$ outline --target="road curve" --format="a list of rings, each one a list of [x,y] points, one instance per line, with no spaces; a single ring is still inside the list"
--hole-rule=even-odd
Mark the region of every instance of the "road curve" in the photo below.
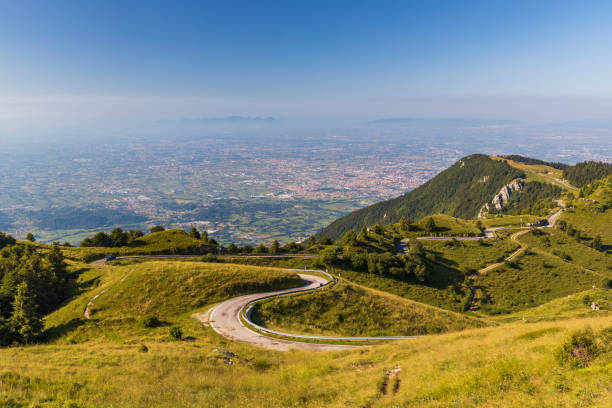
[[[240,315],[253,326],[264,332],[302,340],[307,339],[321,341],[355,341],[409,339],[415,336],[362,337],[324,336],[313,336],[278,332],[255,325],[250,320],[250,313],[252,303],[262,299],[295,293],[315,290],[327,285],[330,281],[320,276],[302,272],[297,275],[306,282],[304,286],[297,288],[240,296],[221,303],[213,308],[209,313],[193,316],[204,323],[208,323],[217,333],[231,340],[247,343],[255,346],[269,349],[285,351],[291,349],[299,349],[313,351],[342,350],[356,346],[318,343],[310,343],[269,337],[253,330],[242,323]]]

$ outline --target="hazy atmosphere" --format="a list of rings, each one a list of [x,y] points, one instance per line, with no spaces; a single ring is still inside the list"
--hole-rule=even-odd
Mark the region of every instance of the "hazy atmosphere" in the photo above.
[[[612,118],[612,70],[610,2],[600,1],[581,3],[569,1],[518,2],[513,1],[456,3],[452,1],[400,2],[201,2],[158,3],[144,2],[5,1],[0,5],[3,19],[0,30],[0,129],[4,140],[64,131],[136,131],[156,131],[157,121],[234,116],[273,117],[296,120],[296,126],[313,123],[313,118],[336,124],[354,123],[386,117],[451,117],[517,120],[540,123]]]
[[[0,407],[35,408],[226,408],[471,408],[612,407],[612,1],[280,1],[0,0]]]

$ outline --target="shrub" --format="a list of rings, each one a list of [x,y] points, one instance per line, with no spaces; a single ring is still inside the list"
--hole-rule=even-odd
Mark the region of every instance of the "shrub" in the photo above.
[[[569,365],[572,367],[586,367],[599,353],[599,351],[593,331],[589,328],[573,332],[556,350],[554,356],[558,363],[562,365]]]
[[[145,354],[149,350],[147,346],[143,344],[140,344],[138,350],[141,352],[145,352]]]
[[[175,326],[170,328],[169,333],[170,337],[174,340],[181,340],[183,336],[183,333],[180,327]]]
[[[261,359],[257,359],[252,362],[252,366],[255,370],[260,371],[265,371],[271,367],[272,365],[271,363],[265,360]]]
[[[204,255],[201,259],[202,262],[218,262],[218,257],[211,253],[207,253],[209,254]]]
[[[519,266],[515,261],[509,260],[505,260],[504,263],[505,266],[510,268],[517,269],[519,268]]]
[[[155,316],[146,316],[142,318],[140,322],[142,326],[146,328],[151,328],[158,327],[163,323]]]

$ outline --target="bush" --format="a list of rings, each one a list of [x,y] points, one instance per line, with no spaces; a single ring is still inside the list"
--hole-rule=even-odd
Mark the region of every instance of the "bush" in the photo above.
[[[572,367],[586,367],[599,353],[599,349],[596,343],[596,339],[592,329],[587,328],[573,333],[556,349],[554,356],[557,362],[562,365],[569,365]]]
[[[161,326],[162,322],[155,316],[146,316],[142,318],[140,322],[143,327],[148,328],[152,328]]]
[[[183,333],[180,327],[175,326],[170,328],[169,333],[170,337],[174,340],[181,340],[183,335]]]
[[[261,359],[257,359],[252,362],[252,366],[255,370],[260,371],[265,371],[269,369],[272,365],[271,363],[265,360]]]
[[[515,261],[509,260],[505,260],[504,263],[505,266],[509,268],[518,269],[519,267],[519,266]]]
[[[204,255],[201,259],[202,262],[218,262],[218,257],[211,253],[207,253],[209,254]]]

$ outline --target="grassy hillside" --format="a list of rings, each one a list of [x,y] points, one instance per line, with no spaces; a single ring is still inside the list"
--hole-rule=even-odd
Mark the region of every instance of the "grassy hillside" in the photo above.
[[[84,282],[96,282],[95,287],[75,298],[63,308],[46,317],[46,327],[51,338],[55,340],[78,342],[96,339],[101,335],[123,342],[141,336],[167,337],[168,325],[183,324],[196,309],[239,295],[300,286],[302,282],[297,275],[283,270],[242,265],[160,261],[156,261],[123,266],[92,267],[80,278]],[[147,316],[155,316],[163,323],[160,328],[150,329],[142,327],[141,320]],[[83,312],[90,299],[102,292],[90,308],[91,321],[84,319]]]
[[[502,156],[504,159],[509,160],[516,162],[534,166],[544,166],[543,169],[548,169],[546,168],[550,167],[561,171],[571,166],[566,164],[558,162],[548,162],[538,159],[531,158],[518,155],[505,155],[507,156]]]
[[[558,230],[542,232],[537,233],[531,232],[521,236],[520,241],[531,247],[555,256],[561,260],[574,263],[586,268],[597,272],[612,279],[612,258],[604,252],[596,250]]]
[[[238,406],[261,407],[379,407],[402,406],[435,407],[572,407],[576,406],[605,407],[612,403],[612,384],[609,380],[612,361],[608,347],[612,316],[526,324],[519,322],[499,326],[425,337],[378,346],[344,351],[315,353],[300,351],[286,353],[269,351],[221,339],[208,328],[194,322],[188,329],[194,340],[178,342],[150,340],[145,342],[149,352],[142,352],[139,343],[117,343],[104,339],[78,344],[59,344],[0,349],[0,402],[9,407],[151,407],[233,407]],[[555,361],[554,352],[572,332],[590,326],[601,349],[586,368],[572,368]]]
[[[160,232],[151,233],[139,238],[127,246],[118,248],[94,247],[62,247],[62,251],[67,258],[86,262],[102,258],[108,254],[125,255],[173,254],[201,254],[205,249],[206,245],[201,241],[193,238],[184,231],[180,229],[173,229]]]
[[[577,188],[565,179],[562,167],[569,168],[559,163],[550,163],[542,162],[536,159],[524,158],[520,156],[490,156],[491,160],[501,161],[516,169],[524,172],[526,182],[539,182],[553,185],[568,191],[575,191]]]
[[[573,200],[572,207],[561,216],[560,220],[569,225],[577,229],[581,232],[581,238],[590,243],[597,236],[601,237],[603,245],[607,250],[612,249],[612,178],[608,177],[598,182],[595,182],[585,187],[581,190],[583,197],[579,197]]]
[[[612,291],[600,288],[598,289],[592,289],[564,297],[561,297],[536,307],[524,310],[508,315],[501,316],[496,319],[503,322],[514,321],[520,319],[528,322],[549,321],[572,318],[593,317],[607,316],[612,314]],[[596,311],[590,307],[593,302],[597,303],[600,309]]]
[[[469,328],[482,325],[481,321],[343,282],[331,289],[270,302],[263,306],[274,312],[267,322],[282,329],[346,333],[427,333],[463,329],[456,333],[434,334],[411,340],[334,352],[270,351],[227,340],[189,316],[207,309],[211,304],[240,294],[298,285],[295,274],[277,269],[240,265],[166,261],[152,261],[100,267],[73,263],[80,272],[76,296],[45,319],[49,344],[0,349],[0,406],[19,407],[150,407],[248,406],[253,407],[378,407],[401,406],[440,407],[609,406],[612,402],[610,338],[611,334],[610,292],[601,289],[565,295],[567,288],[579,288],[592,273],[550,255],[537,253],[521,258],[517,269],[488,273],[474,280],[474,288],[484,288],[496,305],[522,312],[497,318],[500,326]],[[447,305],[451,309],[462,302],[461,284],[441,288],[407,283],[373,274],[337,270],[344,278],[367,281],[368,285]],[[438,257],[458,264],[440,265],[441,272],[458,273],[456,268],[510,250],[512,243],[501,240],[480,248],[478,241],[459,246],[436,242]],[[556,361],[555,352],[574,330],[592,327],[598,349],[585,368],[572,368]],[[186,340],[172,341],[167,332],[175,325],[182,329]],[[585,297],[601,303],[604,310],[593,312],[586,306]],[[145,327],[143,317],[158,317],[159,327]],[[100,293],[90,308],[91,320],[82,318],[87,302]],[[543,298],[554,300],[537,308],[527,307]],[[537,295],[535,302],[511,303],[525,294],[527,300]],[[473,245],[472,260],[463,260]],[[552,268],[537,263],[543,258]]]
[[[484,326],[483,322],[463,315],[436,308],[382,292],[372,290],[344,281],[342,281],[328,289],[309,294],[276,298],[259,304],[254,311],[253,317],[255,322],[274,329],[285,330],[295,333],[353,336],[419,335],[452,331]]]
[[[486,266],[502,260],[519,247],[517,243],[507,239],[492,239],[494,240],[472,241],[422,241],[423,246],[437,256],[439,261],[453,268],[463,271],[467,273],[476,271]]]
[[[537,216],[531,215],[510,215],[500,214],[490,218],[482,219],[481,222],[485,228],[489,228],[507,226],[524,225],[528,223],[532,223],[536,222],[542,218]]]
[[[579,266],[562,260],[554,256],[529,251],[512,263],[499,267],[477,277],[473,284],[476,293],[474,303],[483,311],[489,314],[502,314],[516,311],[539,305],[553,299],[573,294],[590,288],[594,285],[598,287],[605,286],[607,281],[602,275],[591,272]]]
[[[430,218],[434,221],[435,225],[433,233],[437,235],[457,236],[468,235],[472,236],[481,234],[481,230],[477,228],[475,221],[462,219],[443,214],[436,214],[422,218],[415,223],[416,228],[414,233],[408,233],[407,236],[425,236],[432,235],[432,232],[427,232],[425,226]]]
[[[388,224],[397,222],[403,217],[417,219],[436,213],[441,213],[467,219],[475,218],[483,204],[490,201],[493,197],[505,185],[514,179],[524,177],[524,172],[514,168],[503,162],[494,160],[484,155],[471,155],[462,159],[426,183],[412,191],[396,198],[369,206],[351,213],[335,221],[320,232],[319,236],[326,235],[333,238],[340,238],[346,231],[353,230],[357,231],[363,227],[375,224]]]

